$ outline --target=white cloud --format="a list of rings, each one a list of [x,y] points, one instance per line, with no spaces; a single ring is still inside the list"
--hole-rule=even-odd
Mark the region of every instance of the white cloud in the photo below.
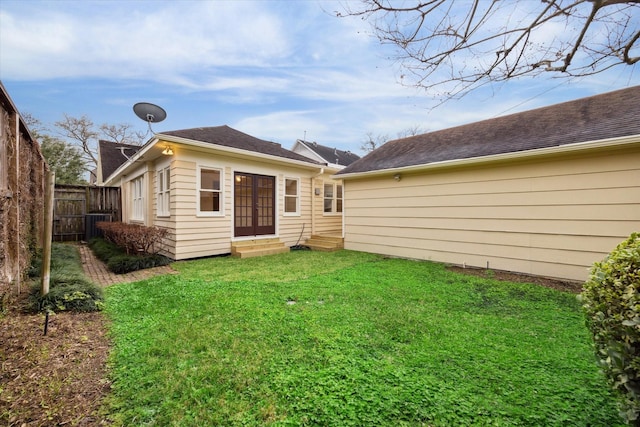
[[[550,91],[560,84],[546,75],[534,80],[510,82],[508,88],[494,92],[495,86],[432,110],[436,103],[422,92],[397,84],[396,65],[386,58],[391,49],[367,35],[369,24],[364,20],[329,16],[341,4],[334,1],[94,1],[36,1],[0,0],[0,78],[21,87],[46,87],[49,92],[28,100],[37,107],[55,105],[58,110],[48,115],[60,118],[64,112],[79,112],[93,117],[95,121],[117,123],[130,120],[132,103],[144,100],[158,103],[167,108],[168,118],[159,128],[170,129],[228,124],[244,132],[280,143],[287,148],[306,131],[309,139],[357,152],[368,132],[396,139],[399,132],[418,126],[425,132],[601,92],[631,84],[634,73],[613,71]],[[518,10],[508,18],[521,19]],[[52,96],[51,87],[61,91]],[[467,58],[467,66],[475,64]]]
[[[112,8],[113,2],[93,2],[92,14],[78,14],[74,7],[74,2],[58,2],[48,4],[55,9],[44,13],[36,2],[30,10],[25,10],[25,4],[22,9],[1,12],[0,48],[3,53],[2,78],[19,79],[31,79],[86,76],[112,78],[142,77],[157,71],[159,75],[180,74],[195,68],[237,65],[246,66],[263,66],[286,55],[289,48],[280,20],[258,3],[230,2],[137,2],[127,3],[128,8],[120,7]]]

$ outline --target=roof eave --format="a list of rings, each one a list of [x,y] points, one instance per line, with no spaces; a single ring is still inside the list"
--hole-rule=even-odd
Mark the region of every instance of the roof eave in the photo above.
[[[315,170],[319,168],[327,168],[327,165],[316,163],[308,162],[277,156],[229,147],[165,134],[156,134],[141,149],[115,171],[104,181],[103,186],[113,185],[128,169],[132,165],[136,162],[141,160],[148,151],[159,142],[166,142],[178,144],[210,150],[222,151],[226,153],[244,157],[260,157],[275,163],[283,163]]]
[[[338,172],[337,178],[344,179],[372,177],[396,173],[405,172],[405,173],[464,166],[478,165],[486,163],[501,162],[513,160],[520,160],[526,158],[534,158],[583,151],[595,150],[607,148],[621,148],[625,146],[636,144],[640,144],[640,134],[628,136],[604,139],[530,150],[506,153],[462,159],[456,159],[402,167],[373,170],[364,172],[342,173]]]
[[[291,164],[304,167],[311,169],[316,169],[326,166],[322,164],[309,162],[278,156],[230,147],[175,136],[163,134],[156,134],[156,136],[159,140],[179,144],[190,145],[188,146],[220,151],[245,157],[259,157],[268,159],[273,162]]]
[[[109,176],[102,184],[104,186],[111,186],[115,184],[117,178],[118,178],[132,166],[135,162],[140,160],[159,140],[157,133],[139,150]]]

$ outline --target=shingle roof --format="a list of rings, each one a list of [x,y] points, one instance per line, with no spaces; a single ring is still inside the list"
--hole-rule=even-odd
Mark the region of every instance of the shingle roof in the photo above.
[[[502,154],[640,134],[640,85],[621,90],[492,119],[406,138],[390,141],[339,172],[337,174],[357,173],[427,164],[437,162]]]
[[[139,150],[141,149],[141,146],[113,142],[111,141],[99,140],[99,152],[102,177],[103,182],[107,178]]]
[[[361,157],[351,152],[341,150],[313,142],[298,140],[298,142],[314,152],[321,157],[328,163],[339,164],[337,165],[347,166],[359,159]]]
[[[315,161],[289,150],[283,148],[280,144],[259,139],[234,129],[227,125],[212,127],[204,127],[163,132],[157,137],[162,138],[162,135],[174,136],[187,139],[233,148],[264,154],[311,163],[319,163]]]

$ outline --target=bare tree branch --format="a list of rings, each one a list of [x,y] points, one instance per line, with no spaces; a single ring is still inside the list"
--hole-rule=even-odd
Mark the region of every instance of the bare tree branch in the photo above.
[[[128,124],[117,124],[115,125],[103,124],[97,130],[93,121],[85,115],[78,118],[64,114],[64,119],[55,123],[55,126],[60,129],[59,134],[70,140],[79,147],[82,152],[85,162],[94,166],[97,166],[97,142],[100,137],[113,142],[137,145],[141,145],[145,136],[142,132],[136,132],[132,130],[132,125]]]
[[[132,125],[124,123],[121,124],[113,125],[103,124],[100,126],[100,130],[104,136],[106,136],[109,140],[114,142],[135,145],[141,145],[146,134],[132,130]]]
[[[360,0],[357,7],[351,2],[344,4],[344,10],[335,14],[341,17],[358,17],[369,22],[373,33],[381,43],[394,46],[402,70],[401,81],[406,84],[432,90],[438,89],[444,98],[459,97],[485,84],[505,81],[520,76],[534,76],[550,72],[569,78],[591,75],[619,65],[633,66],[639,61],[640,37],[640,0],[525,0],[499,1],[477,0],[462,2],[450,0],[410,1],[399,3],[389,0]]]
[[[97,166],[97,154],[95,144],[92,142],[98,138],[98,134],[94,129],[94,122],[85,115],[79,118],[75,118],[64,113],[64,119],[55,123],[55,126],[62,130],[61,135],[72,140],[77,144],[84,154],[85,159]]]

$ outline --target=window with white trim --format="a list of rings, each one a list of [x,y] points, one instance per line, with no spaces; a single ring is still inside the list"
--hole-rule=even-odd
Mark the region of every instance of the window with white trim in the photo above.
[[[343,190],[342,185],[338,184],[328,183],[330,184],[324,183],[324,213],[341,213],[343,208]]]
[[[157,216],[170,216],[170,167],[166,167],[158,171],[157,176]]]
[[[284,210],[284,214],[292,215],[299,214],[299,179],[291,178],[285,178]]]
[[[131,220],[144,221],[144,194],[143,190],[144,186],[144,176],[139,176],[141,177],[136,178],[131,181],[132,207]]]
[[[198,196],[198,214],[204,214],[217,215],[222,213],[222,171],[219,169],[201,167],[199,170],[198,183],[199,181]]]

